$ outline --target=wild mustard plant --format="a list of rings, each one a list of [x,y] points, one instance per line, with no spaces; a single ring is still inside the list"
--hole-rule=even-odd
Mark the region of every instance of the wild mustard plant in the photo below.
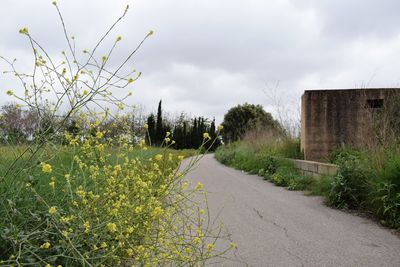
[[[203,265],[211,259],[220,256],[235,245],[228,245],[217,250],[216,243],[222,236],[222,226],[213,224],[209,217],[206,193],[200,183],[193,187],[184,175],[201,159],[199,155],[190,159],[186,168],[178,168],[184,156],[169,149],[174,142],[167,132],[161,149],[156,153],[151,153],[144,140],[135,143],[123,118],[104,130],[100,127],[111,115],[109,109],[101,105],[101,101],[115,105],[122,111],[125,107],[124,101],[131,93],[119,99],[112,94],[112,90],[125,88],[139,78],[141,74],[134,71],[123,73],[125,66],[147,38],[154,33],[150,32],[116,69],[108,69],[108,64],[118,43],[123,39],[119,35],[106,55],[99,55],[98,50],[103,41],[126,14],[128,7],[91,50],[84,49],[83,54],[87,56],[82,62],[76,51],[75,38],[69,36],[57,3],[53,1],[59,15],[68,48],[61,53],[64,61],[56,62],[34,38],[26,28],[21,28],[20,33],[28,38],[34,56],[33,73],[26,74],[16,71],[15,62],[1,57],[11,68],[5,72],[15,75],[21,82],[23,93],[9,89],[6,94],[18,101],[25,108],[36,110],[39,120],[44,126],[35,134],[31,144],[23,147],[15,147],[9,161],[2,161],[0,171],[0,210],[3,215],[0,219],[0,266],[164,266]],[[79,131],[73,134],[61,131],[71,117],[79,117]],[[110,130],[123,127],[125,133],[116,138],[111,138]],[[209,135],[205,133],[203,143],[211,142]],[[102,112],[94,112],[91,106],[97,106]],[[204,207],[199,207],[199,197],[203,199]]]

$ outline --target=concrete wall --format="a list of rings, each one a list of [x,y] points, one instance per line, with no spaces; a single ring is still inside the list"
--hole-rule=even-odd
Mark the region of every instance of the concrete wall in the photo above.
[[[288,159],[293,162],[295,166],[299,171],[302,175],[305,175],[317,178],[321,177],[323,175],[334,175],[337,173],[338,167],[337,165],[318,162],[302,160]]]
[[[386,98],[390,98],[394,94],[400,96],[400,89],[388,88],[390,89],[357,89],[335,90],[309,90],[305,91],[302,97],[301,116],[301,148],[304,153],[305,160],[320,161],[325,161],[331,152],[339,147],[348,146],[356,148],[364,147],[372,135],[372,119],[371,114],[378,109],[380,101],[384,104]]]

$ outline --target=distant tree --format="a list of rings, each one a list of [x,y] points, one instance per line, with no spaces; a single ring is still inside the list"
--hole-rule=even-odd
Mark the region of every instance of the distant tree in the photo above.
[[[161,144],[165,134],[164,129],[163,121],[162,116],[162,102],[160,99],[158,106],[157,114],[156,129],[156,137],[154,141],[155,144],[159,145]]]
[[[2,142],[12,143],[12,144],[24,142],[26,138],[24,131],[24,126],[23,111],[14,104],[10,104],[2,106],[1,111],[0,125]]]
[[[211,138],[211,142],[208,143],[206,147],[210,150],[213,151],[215,151],[218,146],[221,145],[221,141],[219,137],[217,135],[215,122],[215,118],[213,118],[213,122],[212,120],[208,133],[209,132]]]
[[[156,123],[154,114],[149,114],[151,115],[147,118],[148,132],[148,136],[146,136],[146,143],[149,145],[154,143],[156,139]]]
[[[36,111],[23,109],[19,107],[15,104],[7,104],[1,107],[0,122],[0,142],[4,142],[14,144],[19,143],[23,143],[33,139],[39,127],[40,121]]]
[[[261,105],[256,105],[245,103],[245,104],[236,106],[228,110],[224,117],[223,124],[222,122],[223,127],[222,136],[225,143],[228,143],[236,141],[244,137],[245,133],[250,130],[257,128],[282,132],[282,128],[278,122],[274,120],[271,114],[265,111]]]
[[[65,130],[73,137],[75,137],[80,132],[80,128],[77,119],[73,118],[67,122],[66,125]]]
[[[200,146],[200,143],[198,129],[198,121],[196,117],[195,117],[193,121],[193,126],[191,128],[191,148],[196,148]]]

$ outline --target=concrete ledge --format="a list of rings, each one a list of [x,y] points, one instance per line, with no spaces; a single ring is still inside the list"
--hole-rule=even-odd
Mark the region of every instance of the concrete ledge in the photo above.
[[[303,175],[311,176],[317,178],[323,175],[334,175],[337,173],[338,167],[337,165],[331,164],[312,161],[301,160],[291,159],[287,159],[293,162],[295,166],[300,172]]]

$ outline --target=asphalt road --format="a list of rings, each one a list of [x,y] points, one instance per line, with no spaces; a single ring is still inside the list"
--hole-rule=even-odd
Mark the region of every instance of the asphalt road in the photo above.
[[[380,226],[371,220],[327,207],[323,203],[322,199],[318,197],[305,196],[302,192],[293,192],[264,181],[261,177],[250,175],[224,166],[217,162],[212,155],[207,155],[201,160],[199,165],[188,174],[189,178],[195,182],[201,181],[209,193],[208,198],[212,217],[220,212],[218,219],[223,221],[227,230],[231,233],[232,240],[237,244],[237,249],[226,255],[231,259],[216,265],[223,266],[375,266],[400,266],[400,237],[393,232]]]

